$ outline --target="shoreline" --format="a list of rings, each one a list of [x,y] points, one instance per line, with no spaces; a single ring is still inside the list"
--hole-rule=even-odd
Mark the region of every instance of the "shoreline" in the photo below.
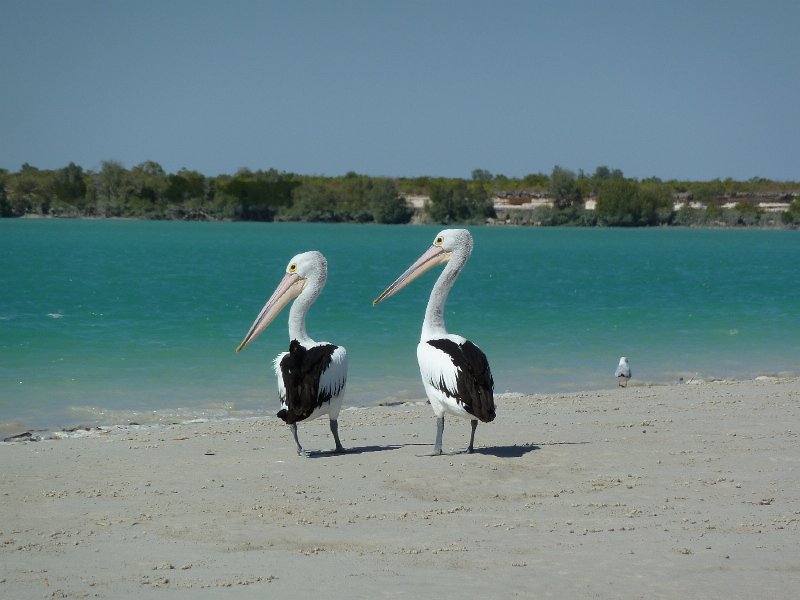
[[[27,213],[23,215],[3,218],[9,220],[70,220],[99,221],[151,221],[198,223],[252,223],[313,224],[317,223],[337,225],[384,226],[435,226],[439,223],[414,218],[406,223],[387,224],[383,223],[355,221],[306,221],[284,220],[248,220],[229,218],[188,219],[184,218],[150,218],[130,216],[114,216],[108,217],[84,215],[51,215]],[[776,221],[752,224],[716,222],[706,223],[674,223],[654,225],[639,225],[632,227],[600,225],[580,225],[579,227],[590,229],[658,229],[664,228],[685,229],[733,230],[796,231],[800,229],[796,223],[780,223]],[[575,225],[551,225],[528,221],[511,219],[510,214],[515,212],[521,214],[535,209],[504,205],[496,205],[495,209],[505,214],[504,218],[488,218],[479,222],[468,221],[461,224],[470,227],[564,228],[575,227]]]
[[[433,444],[434,417],[424,402],[346,409],[340,417],[340,434],[349,454],[297,457],[289,429],[273,417],[122,429],[109,434],[70,437],[51,443],[10,443],[0,446],[4,517],[0,526],[0,592],[7,597],[69,597],[136,598],[156,593],[165,598],[213,598],[229,587],[248,597],[309,595],[323,582],[331,598],[374,598],[418,595],[564,598],[793,597],[800,582],[800,447],[797,442],[800,407],[800,378],[754,380],[629,387],[571,393],[498,395],[497,421],[477,427],[475,454],[462,453],[470,435],[467,421],[448,419],[444,436],[445,457],[423,457]],[[325,419],[299,424],[300,441],[309,449],[329,449],[333,443]]]
[[[161,428],[206,423],[219,423],[269,419],[276,419],[277,404],[273,409],[266,400],[260,414],[248,413],[242,416],[221,415],[215,416],[193,416],[181,418],[174,415],[183,412],[191,412],[186,408],[169,409],[169,412],[149,411],[130,411],[135,418],[127,419],[127,423],[120,422],[92,423],[80,420],[68,425],[47,425],[35,427],[18,426],[17,422],[0,423],[0,446],[11,443],[50,441],[97,435],[107,435],[133,429]],[[630,388],[654,388],[668,386],[716,384],[729,384],[766,381],[779,382],[795,380],[800,381],[800,377],[792,373],[775,373],[744,380],[711,378],[711,379],[693,378],[679,382],[648,382],[634,379],[627,384]],[[569,389],[556,391],[552,390],[536,393],[511,391],[495,393],[495,397],[499,402],[505,397],[516,397],[523,396],[532,397],[592,393],[599,393],[613,388],[596,386],[579,390]],[[344,414],[349,410],[362,410],[381,407],[389,407],[427,405],[427,400],[421,397],[408,399],[380,400],[368,405],[347,405],[342,408]],[[113,412],[124,413],[128,411],[118,410]],[[206,409],[197,409],[201,412]]]

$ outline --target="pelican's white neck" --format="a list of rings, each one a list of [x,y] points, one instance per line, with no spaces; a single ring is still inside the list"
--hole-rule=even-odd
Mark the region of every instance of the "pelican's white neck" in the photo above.
[[[459,248],[455,250],[434,284],[427,306],[421,334],[421,341],[442,337],[447,335],[444,318],[444,309],[448,295],[470,254],[471,246],[463,249]]]
[[[296,340],[304,345],[314,344],[314,340],[308,336],[306,329],[306,316],[311,306],[316,300],[325,284],[325,280],[318,278],[309,278],[305,287],[292,304],[290,309],[288,321],[289,340]]]

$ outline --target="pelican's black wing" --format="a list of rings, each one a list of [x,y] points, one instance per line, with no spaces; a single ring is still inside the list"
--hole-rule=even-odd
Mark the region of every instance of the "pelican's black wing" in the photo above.
[[[324,403],[330,401],[336,390],[320,389],[320,380],[324,372],[330,367],[333,354],[338,347],[332,344],[324,344],[307,348],[303,347],[297,340],[292,340],[288,351],[280,361],[279,366],[285,390],[285,408],[278,412],[277,416],[282,419],[288,424],[296,423],[307,418]]]
[[[493,390],[494,384],[488,361],[484,353],[474,344],[466,339],[462,344],[449,339],[441,338],[426,341],[430,345],[446,354],[450,359],[457,371],[455,390],[448,389],[443,382],[431,382],[444,393],[454,398],[462,404],[467,412],[484,422],[492,422],[495,417],[495,406],[493,398]]]

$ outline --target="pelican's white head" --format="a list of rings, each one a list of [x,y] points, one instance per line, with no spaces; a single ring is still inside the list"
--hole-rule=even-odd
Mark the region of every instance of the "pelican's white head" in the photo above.
[[[301,279],[311,283],[313,282],[323,286],[327,278],[327,259],[318,251],[309,251],[294,256],[289,262],[286,268],[286,275],[295,274]]]
[[[473,241],[471,233],[465,229],[446,229],[439,232],[434,240],[433,246],[440,246],[443,250],[452,254],[456,253],[469,255],[472,251]]]
[[[325,284],[327,277],[327,262],[324,256],[318,251],[308,251],[295,256],[289,261],[283,278],[256,318],[247,334],[236,350],[238,352],[245,347],[261,333],[274,319],[289,302],[305,291],[309,297],[307,303],[311,303],[321,291]]]
[[[433,267],[448,262],[453,256],[458,257],[459,264],[463,264],[471,253],[473,244],[470,232],[464,229],[446,229],[439,232],[434,239],[433,244],[373,302],[373,306],[391,296]]]

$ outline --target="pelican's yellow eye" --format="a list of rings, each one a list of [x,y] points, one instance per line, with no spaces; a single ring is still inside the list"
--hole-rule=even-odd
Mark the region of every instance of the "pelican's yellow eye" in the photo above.
[[[295,273],[297,269],[297,264],[295,263],[293,263],[289,265],[288,270],[289,273]]]
[[[434,245],[439,246],[440,246],[443,244],[444,240],[443,236],[438,236],[435,240]]]

